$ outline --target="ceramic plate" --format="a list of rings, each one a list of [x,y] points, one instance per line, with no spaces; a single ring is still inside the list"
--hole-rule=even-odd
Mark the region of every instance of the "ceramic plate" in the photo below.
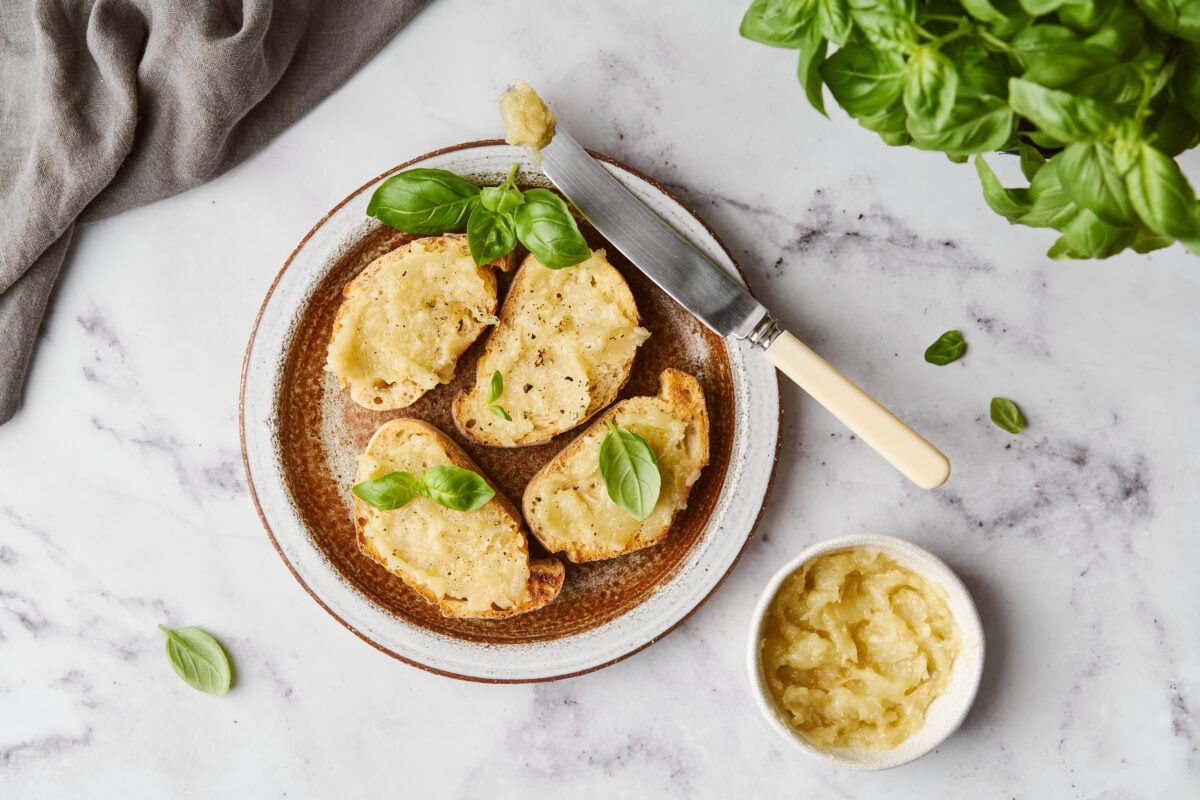
[[[779,390],[773,366],[744,343],[730,343],[712,334],[636,270],[591,229],[581,226],[593,247],[604,247],[631,287],[650,336],[620,397],[657,393],[659,372],[670,365],[695,375],[704,387],[711,421],[711,459],[665,541],[655,546],[614,560],[568,566],[563,591],[548,607],[504,620],[450,619],[356,549],[350,500],[357,456],[378,426],[397,416],[416,416],[436,425],[457,441],[518,506],[527,480],[581,430],[568,432],[541,446],[513,449],[483,447],[459,435],[449,415],[450,400],[473,378],[486,335],[463,355],[452,383],[435,388],[408,409],[378,413],[355,405],[324,368],[326,346],[344,285],[372,260],[411,238],[364,215],[368,200],[379,183],[394,172],[416,166],[447,169],[479,182],[500,183],[514,162],[521,163],[521,184],[549,185],[523,149],[485,141],[437,151],[396,168],[356,191],[314,227],[281,269],[262,306],[244,360],[241,403],[241,437],[249,484],[263,523],[285,563],[308,592],[341,623],[377,648],[413,665],[458,678],[503,682],[548,680],[590,671],[614,662],[657,640],[688,616],[712,593],[737,561],[759,517],[774,471],[779,429]],[[727,251],[701,221],[661,187],[619,163],[604,158],[605,167],[641,199],[736,276],[736,268]],[[530,536],[531,554],[540,554],[540,545]],[[510,277],[501,276],[502,293]]]

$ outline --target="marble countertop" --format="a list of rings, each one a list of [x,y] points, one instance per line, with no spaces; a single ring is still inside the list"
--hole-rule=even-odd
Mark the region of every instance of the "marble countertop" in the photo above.
[[[934,154],[888,148],[834,108],[829,121],[807,107],[789,54],[739,39],[740,2],[496,3],[437,0],[348,84],[248,162],[202,188],[80,230],[54,299],[20,414],[0,431],[0,797],[115,797],[594,797],[1119,798],[1196,796],[1200,783],[1199,464],[1200,260],[1179,249],[1077,264],[1045,258],[1054,233],[1011,227],[985,207],[973,170]],[[390,166],[451,143],[498,136],[494,98],[514,76],[534,82],[578,140],[661,180],[707,219],[784,324],[939,444],[955,463],[950,484],[930,493],[911,486],[795,387],[785,386],[781,455],[773,493],[754,538],[724,586],[677,631],[629,659],[583,677],[537,685],[479,685],[431,675],[380,654],[329,617],[288,574],[259,523],[243,474],[236,421],[241,358],[258,307],[278,268],[311,226],[348,193]],[[893,771],[866,774],[820,764],[787,747],[755,710],[743,664],[743,643],[757,593],[781,563],[815,540],[853,531],[890,532],[928,548],[952,565],[976,597],[989,647],[980,694],[963,727],[934,753]],[[237,664],[237,687],[223,700],[189,690],[168,667],[157,624],[203,626],[225,641]],[[939,369],[923,363],[923,348],[946,329],[960,328],[971,346],[962,362]],[[996,394],[1017,400],[1031,423],[1019,437],[991,425],[987,402]],[[1200,170],[1195,151],[1183,160],[1194,181]]]

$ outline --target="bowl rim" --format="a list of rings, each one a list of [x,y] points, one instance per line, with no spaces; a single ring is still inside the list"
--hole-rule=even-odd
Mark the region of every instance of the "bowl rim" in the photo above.
[[[863,532],[843,535],[816,542],[803,550],[780,567],[764,587],[755,605],[747,639],[746,655],[747,672],[752,693],[762,715],[777,733],[809,756],[841,766],[870,771],[894,768],[918,759],[938,747],[961,726],[974,702],[981,680],[985,654],[984,633],[973,598],[956,573],[939,557],[908,540],[886,534]],[[810,743],[788,726],[776,708],[761,675],[759,644],[767,610],[785,580],[803,565],[823,555],[851,549],[876,549],[891,555],[899,555],[905,559],[905,566],[942,585],[949,597],[951,606],[958,605],[962,614],[955,615],[966,650],[973,647],[972,658],[964,665],[956,661],[955,670],[965,667],[966,690],[953,712],[941,718],[941,729],[922,747],[899,753],[904,743],[890,750],[833,750],[820,748]],[[920,728],[906,742],[922,732]],[[847,753],[855,753],[859,758],[852,758]]]

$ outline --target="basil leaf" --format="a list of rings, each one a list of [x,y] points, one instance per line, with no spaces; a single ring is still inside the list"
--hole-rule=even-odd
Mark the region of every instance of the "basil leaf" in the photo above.
[[[483,208],[501,215],[508,214],[524,202],[524,197],[520,190],[504,186],[498,187],[483,187],[480,191],[480,202]]]
[[[1165,237],[1155,233],[1144,226],[1138,226],[1137,233],[1129,247],[1138,253],[1144,254],[1173,245],[1175,240],[1170,237]]]
[[[402,232],[422,235],[432,235],[461,230],[476,203],[481,189],[447,170],[419,168],[401,172],[385,180],[373,193],[365,213]]]
[[[427,494],[431,499],[447,508],[460,511],[472,511],[478,509],[494,497],[495,492],[481,476],[470,470],[451,465],[439,465],[426,470],[421,479]]]
[[[1028,213],[1018,219],[1019,223],[1032,227],[1048,227],[1062,230],[1079,211],[1079,208],[1064,189],[1058,174],[1058,159],[1054,157],[1036,175],[1029,189],[1029,196],[1033,201]]]
[[[913,21],[914,11],[912,3],[905,0],[848,0],[853,20],[873,44],[882,49],[904,51],[916,43],[918,39],[917,27]]]
[[[807,33],[805,29],[809,26],[816,14],[818,0],[754,0],[743,17],[739,31],[742,37],[770,46],[791,49],[799,48],[804,44]]]
[[[1185,48],[1174,82],[1175,91],[1179,103],[1195,121],[1200,122],[1200,47],[1192,45]]]
[[[467,227],[467,241],[474,262],[478,265],[483,265],[505,256],[515,248],[517,237],[511,215],[492,211],[479,204],[471,213]]]
[[[616,504],[640,522],[645,520],[652,512],[657,502],[661,489],[661,478],[656,455],[644,439],[635,433],[616,426],[610,418],[607,422],[608,431],[602,443],[599,455],[599,468],[609,496]]]
[[[823,84],[819,69],[826,57],[828,41],[821,35],[818,26],[810,25],[805,29],[805,35],[799,47],[799,61],[797,69],[797,76],[805,91],[806,97],[812,106],[823,115],[827,116],[824,105]]]
[[[1174,157],[1200,143],[1200,128],[1179,101],[1164,105],[1156,114],[1150,125],[1150,134],[1147,140],[1165,154]]]
[[[233,665],[227,653],[215,638],[200,628],[188,627],[172,630],[160,624],[158,628],[166,634],[166,653],[173,669],[188,685],[200,691],[219,697],[227,694],[233,684]]]
[[[591,257],[592,252],[564,201],[556,194],[547,189],[537,188],[524,192],[525,202],[515,210],[515,226],[517,239],[545,266],[554,270],[575,265]]]
[[[1046,15],[1062,6],[1068,2],[1068,0],[1020,0],[1021,8],[1030,15],[1036,17]]]
[[[996,24],[1001,24],[1006,22],[1010,19],[988,1],[990,0],[962,0],[962,6],[970,15],[980,22]]]
[[[1039,170],[1046,162],[1045,156],[1034,146],[1022,140],[1019,144],[1020,164],[1021,170],[1026,179],[1032,181]]]
[[[1193,251],[1200,252],[1200,209],[1194,192],[1174,160],[1151,145],[1143,143],[1129,171],[1125,177],[1131,203],[1147,227],[1159,234],[1180,240]]]
[[[1063,239],[1069,247],[1073,258],[1089,258],[1100,259],[1109,257],[1123,250],[1133,242],[1136,236],[1137,229],[1131,225],[1110,225],[1086,208],[1081,210],[1063,229]]]
[[[1013,113],[1003,101],[997,100],[968,99],[955,104],[948,120],[941,128],[933,128],[927,118],[909,116],[907,125],[913,141],[913,145],[921,149],[936,150],[961,154],[975,154],[1004,148],[1012,137],[1015,120]]]
[[[976,155],[975,163],[982,187],[985,200],[993,211],[1003,216],[1011,222],[1015,222],[1031,210],[1031,201],[1029,189],[1009,189],[1004,187],[981,155]]]
[[[1161,30],[1191,41],[1200,41],[1200,5],[1193,0],[1136,0],[1137,5],[1154,25]]]
[[[417,496],[423,494],[423,488],[420,479],[406,471],[395,471],[374,479],[358,483],[351,488],[352,493],[373,507],[383,510],[392,510],[402,507]]]
[[[905,61],[898,53],[877,50],[868,46],[851,44],[841,48],[820,65],[819,72],[840,106],[851,116],[857,118],[868,117],[890,109],[900,98],[903,90]]]
[[[940,366],[951,363],[962,357],[966,349],[966,344],[959,330],[949,330],[944,333],[932,344],[925,350],[924,357],[926,362]]]
[[[493,404],[488,406],[489,410],[493,415],[506,421],[512,421],[510,414],[500,405]]]
[[[504,388],[503,375],[498,369],[494,373],[490,381],[488,394],[486,402],[489,404],[493,403],[502,395]]]
[[[823,36],[830,41],[840,46],[845,45],[850,39],[854,25],[847,0],[815,0],[818,4],[817,19]]]
[[[1048,135],[1064,143],[1074,141],[1088,141],[1104,137],[1119,124],[1120,117],[1112,107],[1084,97],[1046,88],[1037,84],[1016,78],[1009,80],[1009,105],[1019,114],[1027,118]]]
[[[1088,210],[1110,225],[1119,226],[1127,225],[1135,220],[1135,214],[1130,202],[1125,180],[1116,168],[1110,144],[1099,142],[1075,142],[1054,158],[1058,165],[1057,169],[1064,189],[1077,205]]]
[[[958,83],[958,73],[953,63],[938,51],[930,47],[920,47],[907,60],[903,98],[905,106],[910,118],[923,118],[933,130],[941,130],[948,120],[954,106]]]
[[[1027,422],[1021,411],[1014,402],[1002,397],[994,397],[990,404],[990,418],[999,427],[1013,434],[1018,434],[1026,428]]]

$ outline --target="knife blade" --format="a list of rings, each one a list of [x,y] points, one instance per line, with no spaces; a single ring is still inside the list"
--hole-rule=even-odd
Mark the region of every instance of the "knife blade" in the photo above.
[[[541,150],[542,169],[553,184],[576,206],[591,225],[657,285],[721,337],[746,340],[764,350],[769,360],[914,483],[924,488],[937,488],[949,478],[950,464],[945,455],[796,338],[779,327],[765,307],[723,269],[641,201],[560,127],[549,145]]]

